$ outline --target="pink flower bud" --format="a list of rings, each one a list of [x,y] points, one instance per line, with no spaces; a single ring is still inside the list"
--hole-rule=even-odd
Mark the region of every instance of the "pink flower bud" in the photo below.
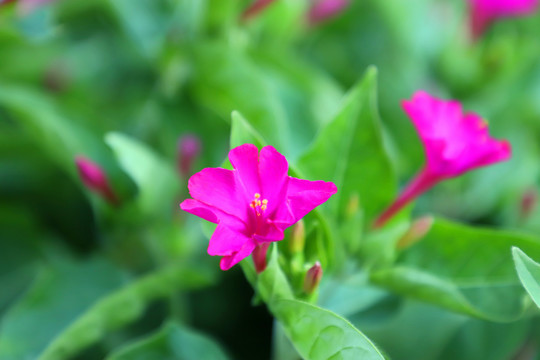
[[[345,7],[349,5],[349,0],[316,0],[310,9],[308,15],[308,19],[311,24],[316,24],[326,20],[342,12]]]
[[[82,156],[76,156],[75,162],[81,179],[87,188],[99,194],[109,202],[114,205],[118,205],[118,198],[110,186],[106,175],[100,166],[92,161]]]
[[[262,272],[266,269],[267,263],[266,259],[267,257],[267,251],[270,244],[269,242],[264,242],[254,248],[252,255],[256,271],[258,274]]]
[[[524,220],[529,217],[532,212],[536,207],[538,203],[538,194],[535,188],[528,188],[523,194],[521,200],[520,213],[520,217]]]
[[[200,154],[201,146],[200,140],[197,136],[193,135],[185,135],[180,138],[178,142],[178,146],[177,150],[178,156],[178,168],[182,177],[187,178],[191,175],[192,170],[192,166],[194,162]]]
[[[245,21],[256,16],[257,15],[270,5],[274,0],[255,0],[243,13],[241,17],[241,20]]]
[[[412,223],[410,227],[407,231],[400,239],[397,244],[397,248],[405,248],[417,242],[423,238],[430,230],[434,220],[432,216],[425,216],[419,218]]]
[[[317,289],[323,274],[323,271],[320,262],[317,261],[307,272],[304,281],[303,288],[305,293],[310,294],[314,292]]]

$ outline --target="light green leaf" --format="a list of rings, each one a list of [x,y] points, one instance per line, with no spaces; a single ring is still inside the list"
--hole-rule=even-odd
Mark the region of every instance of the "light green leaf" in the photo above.
[[[142,212],[151,217],[157,218],[170,217],[172,213],[169,207],[162,205],[170,203],[179,192],[180,186],[180,182],[171,164],[170,165],[144,144],[123,134],[117,133],[108,133],[105,138],[106,143],[112,148],[121,166],[133,180],[140,190],[136,200]]]
[[[259,133],[258,133],[240,113],[235,110],[232,114],[231,122],[230,149],[248,143],[254,144],[256,146],[260,149],[267,144],[266,143]]]
[[[349,92],[344,101],[341,108],[331,122],[322,130],[309,150],[300,158],[298,166],[301,171],[308,179],[332,181],[337,185],[339,191],[331,200],[334,212],[342,214],[353,197],[359,196],[366,220],[366,226],[369,226],[373,218],[393,199],[397,186],[394,173],[384,145],[377,109],[376,80],[376,68],[370,68],[362,80]]]
[[[516,247],[512,247],[512,253],[517,273],[523,286],[536,304],[536,305],[540,307],[540,264],[536,262],[529,257],[520,249]]]
[[[212,339],[204,335],[179,324],[170,322],[166,324],[159,330],[153,334],[126,346],[116,351],[107,357],[106,360],[136,360],[159,359],[192,360],[226,360],[228,357],[219,345]]]
[[[518,246],[540,257],[540,238],[517,233],[475,228],[437,219],[425,238],[404,251],[399,255],[395,266],[372,273],[371,278],[376,284],[386,287],[403,295],[430,302],[449,309],[485,319],[502,322],[513,321],[519,318],[530,308],[524,300],[525,294],[516,275],[510,253],[511,246]]]
[[[300,355],[307,360],[369,360],[374,359],[381,360],[385,358],[382,354],[368,338],[347,321],[336,314],[332,312],[301,301],[284,299],[276,301],[273,305],[274,312],[283,325],[285,333],[289,336]]]

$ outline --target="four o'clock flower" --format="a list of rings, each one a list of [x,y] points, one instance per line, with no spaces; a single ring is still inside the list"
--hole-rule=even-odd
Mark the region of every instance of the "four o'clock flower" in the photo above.
[[[177,149],[178,165],[178,169],[182,177],[187,179],[191,174],[193,164],[199,155],[201,148],[201,143],[198,137],[194,135],[183,135],[178,141]]]
[[[276,0],[254,0],[254,2],[243,12],[241,16],[242,20],[246,20],[255,16],[261,12],[268,7],[271,3],[275,1]]]
[[[469,0],[470,14],[470,23],[472,35],[474,39],[478,39],[488,26],[495,20],[506,17],[521,16],[530,14],[537,10],[539,4],[539,0]]]
[[[338,190],[332,182],[304,180],[288,176],[288,163],[284,156],[270,146],[263,147],[259,153],[257,147],[251,144],[244,144],[231,150],[228,155],[234,170],[219,168],[206,168],[189,178],[188,187],[192,199],[188,199],[179,204],[182,209],[218,225],[209,242],[208,254],[222,256],[220,266],[222,270],[227,270],[252,253],[258,273],[264,269],[266,264],[266,249],[270,243],[284,239],[284,229],[294,224],[316,207],[328,200]]]
[[[411,119],[422,141],[426,158],[426,164],[416,177],[412,180],[397,199],[375,222],[375,228],[383,225],[404,206],[442,180],[458,176],[470,170],[509,159],[511,155],[510,145],[506,140],[501,141],[494,139],[489,136],[486,122],[479,115],[472,113],[463,113],[461,104],[456,101],[447,101],[436,98],[423,91],[418,91],[410,101],[403,101],[402,105],[405,111]]]
[[[119,202],[118,198],[110,185],[104,170],[97,164],[85,157],[81,156],[76,156],[75,162],[82,182],[91,190],[99,194],[110,203],[117,206]]]
[[[20,14],[25,15],[31,12],[36,8],[40,6],[51,2],[55,0],[0,0],[0,6],[6,4],[13,2],[17,2],[18,10]]]

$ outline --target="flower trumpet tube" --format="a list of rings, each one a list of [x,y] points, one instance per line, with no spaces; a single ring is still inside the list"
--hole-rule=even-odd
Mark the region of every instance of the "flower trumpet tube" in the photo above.
[[[263,271],[266,265],[266,252],[269,243],[282,240],[284,236],[284,230],[297,222],[316,207],[327,201],[338,190],[332,182],[318,181],[309,181],[288,176],[288,161],[271,146],[264,146],[259,153],[257,147],[251,144],[244,144],[231,150],[228,155],[234,170],[219,168],[206,168],[192,176],[188,182],[189,192],[193,199],[187,199],[180,204],[181,209],[218,225],[211,237],[208,248],[208,255],[222,256],[220,266],[222,270],[227,270],[248,256],[253,253],[253,258],[258,272]]]
[[[505,140],[497,140],[489,136],[487,124],[479,115],[472,113],[463,113],[461,104],[453,100],[447,101],[436,98],[423,91],[415,93],[411,101],[403,101],[402,105],[417,131],[423,145],[426,158],[426,164],[418,174],[405,188],[395,201],[379,217],[375,222],[374,227],[381,227],[407,204],[442,180],[458,176],[476,168],[489,165],[510,159],[511,153],[511,145]]]

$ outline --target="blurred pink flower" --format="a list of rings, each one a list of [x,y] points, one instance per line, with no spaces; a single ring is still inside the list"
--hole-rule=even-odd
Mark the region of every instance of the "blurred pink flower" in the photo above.
[[[100,166],[87,158],[82,156],[76,156],[75,162],[81,179],[87,188],[99,194],[110,203],[114,205],[118,205],[118,199],[111,187],[104,171]]]
[[[511,146],[506,140],[500,141],[489,137],[487,124],[479,115],[472,113],[463,113],[461,103],[452,100],[447,101],[436,98],[423,91],[416,92],[411,101],[403,101],[402,106],[411,119],[422,141],[426,157],[426,163],[423,169],[404,190],[394,203],[376,220],[375,226],[379,228],[404,206],[442,180],[458,176],[470,170],[509,159],[511,155]]]
[[[497,19],[507,17],[522,16],[530,14],[537,10],[539,4],[539,0],[469,0],[470,14],[470,23],[472,35],[474,39],[478,39],[481,35],[490,24]]]
[[[316,24],[334,16],[340,13],[349,4],[349,0],[315,0],[308,13],[308,19],[311,24]]]
[[[198,137],[194,135],[183,135],[178,141],[177,151],[178,161],[178,168],[182,177],[186,178],[190,176],[191,174],[193,162],[196,160],[201,150],[201,143]]]
[[[29,13],[39,6],[55,1],[56,0],[0,0],[0,6],[8,4],[8,3],[17,2],[17,4],[18,10],[20,14],[25,15]]]
[[[284,229],[294,224],[316,207],[328,200],[338,190],[332,182],[302,180],[288,176],[288,163],[284,156],[270,146],[263,147],[259,153],[257,147],[251,144],[245,144],[231,150],[228,155],[234,170],[219,168],[206,168],[191,177],[188,184],[190,195],[194,198],[183,201],[179,206],[186,211],[218,225],[209,242],[208,254],[222,256],[220,266],[222,270],[227,270],[254,252],[253,258],[258,272],[264,270],[266,263],[266,250],[270,242],[278,241],[284,239]]]

